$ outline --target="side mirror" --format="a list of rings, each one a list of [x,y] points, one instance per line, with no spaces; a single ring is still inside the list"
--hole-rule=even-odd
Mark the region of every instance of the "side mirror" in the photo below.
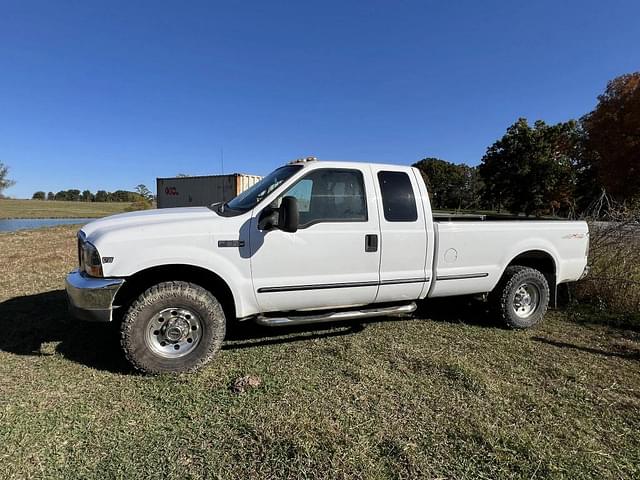
[[[297,199],[292,196],[287,196],[282,199],[279,211],[278,227],[285,232],[293,233],[298,230],[299,222],[299,213]]]

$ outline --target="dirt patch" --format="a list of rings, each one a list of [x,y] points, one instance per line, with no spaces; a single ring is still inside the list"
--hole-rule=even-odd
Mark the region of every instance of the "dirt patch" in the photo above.
[[[235,394],[243,394],[249,391],[257,388],[262,385],[262,380],[260,377],[253,375],[247,375],[242,377],[239,377],[232,381],[229,387],[230,391]]]

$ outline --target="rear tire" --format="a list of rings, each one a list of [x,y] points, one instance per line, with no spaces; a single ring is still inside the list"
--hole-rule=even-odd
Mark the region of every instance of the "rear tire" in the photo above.
[[[149,374],[194,372],[209,362],[220,348],[224,339],[226,322],[223,310],[219,302],[209,291],[195,284],[179,281],[160,283],[146,290],[132,303],[123,319],[121,327],[121,345],[128,360],[136,369]]]
[[[544,275],[539,271],[529,267],[521,266],[511,266],[506,269],[500,282],[492,293],[495,310],[504,325],[509,328],[520,329],[530,328],[539,323],[547,311],[550,295],[549,285]]]

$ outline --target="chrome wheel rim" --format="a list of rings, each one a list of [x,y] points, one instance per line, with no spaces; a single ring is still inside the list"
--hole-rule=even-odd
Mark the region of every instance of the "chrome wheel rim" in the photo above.
[[[152,351],[160,356],[167,358],[177,358],[186,355],[195,349],[200,341],[202,333],[202,323],[199,316],[190,309],[179,307],[170,307],[162,310],[156,314],[149,320],[145,338],[149,347]]]
[[[513,309],[516,315],[521,318],[528,318],[537,310],[540,300],[540,290],[536,285],[528,283],[524,283],[518,287],[515,294],[513,304]]]

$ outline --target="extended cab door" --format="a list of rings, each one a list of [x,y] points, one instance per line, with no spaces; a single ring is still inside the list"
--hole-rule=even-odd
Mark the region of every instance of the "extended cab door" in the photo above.
[[[362,305],[374,302],[378,291],[380,258],[379,237],[379,224],[374,184],[368,167],[356,168],[334,168],[313,165],[305,168],[305,173],[270,204],[276,208],[284,196],[294,196],[298,202],[300,221],[298,232],[288,233],[277,229],[263,231],[258,228],[258,218],[266,205],[257,207],[254,212],[250,227],[251,263],[253,286],[261,311],[300,310]]]
[[[428,258],[428,241],[427,227],[431,219],[427,215],[417,179],[413,171],[405,167],[381,166],[372,165],[371,167],[379,200],[380,212],[381,245],[380,286],[376,302],[385,302],[403,300],[414,300],[425,296],[431,278],[431,262],[427,262]]]

